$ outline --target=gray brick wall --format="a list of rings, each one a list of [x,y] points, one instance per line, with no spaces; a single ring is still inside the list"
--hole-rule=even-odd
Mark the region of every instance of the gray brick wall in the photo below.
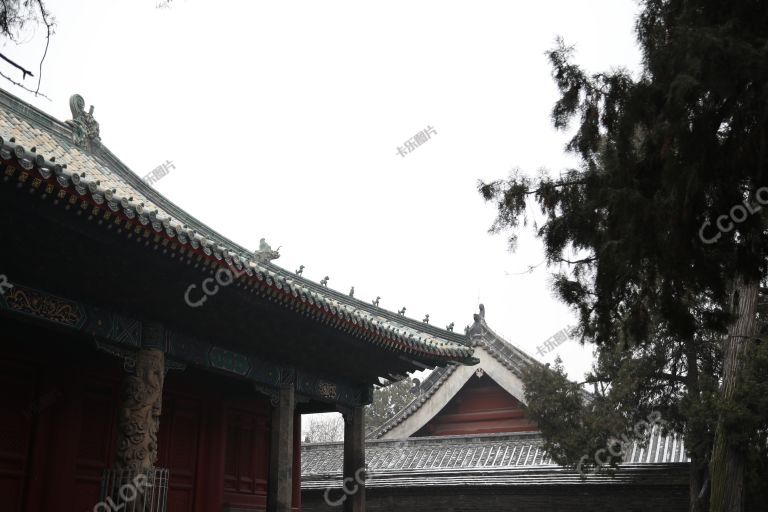
[[[687,488],[683,485],[659,486],[592,486],[580,489],[576,485],[560,486],[549,485],[545,488],[533,489],[513,489],[509,488],[485,489],[449,488],[367,489],[367,512],[666,512],[686,512],[688,507]],[[343,506],[331,507],[324,502],[322,490],[302,490],[302,512],[340,512]],[[331,497],[336,498],[338,493],[333,493]]]

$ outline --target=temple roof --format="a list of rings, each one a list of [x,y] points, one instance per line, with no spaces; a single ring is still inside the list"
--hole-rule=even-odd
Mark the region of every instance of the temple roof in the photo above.
[[[485,308],[481,306],[480,314],[475,315],[475,321],[468,331],[468,336],[473,347],[479,348],[491,357],[512,376],[517,379],[522,379],[522,370],[530,364],[542,364],[504,339],[489,328],[485,320]],[[391,418],[367,434],[369,439],[375,439],[382,438],[411,417],[435,397],[458,368],[455,364],[433,370],[416,390],[417,396]],[[420,424],[408,429],[413,431],[418,430],[424,424]],[[524,401],[522,396],[514,396],[519,400]]]
[[[81,97],[73,96],[71,103],[74,120],[63,123],[0,89],[0,157],[5,161],[20,166],[19,186],[27,180],[50,195],[58,194],[94,217],[110,212],[139,227],[151,228],[155,235],[164,239],[162,243],[183,255],[234,272],[245,288],[287,308],[332,326],[364,341],[401,354],[417,365],[433,366],[450,362],[474,364],[473,350],[465,336],[408,318],[334,291],[277,266],[258,252],[252,252],[221,235],[174,204],[145,183],[102,144],[93,116],[83,110],[84,103]],[[6,173],[5,180],[12,174]]]
[[[538,433],[520,433],[516,434],[491,434],[472,436],[450,436],[410,438],[401,440],[369,440],[366,444],[366,463],[368,473],[371,477],[367,485],[458,485],[512,485],[529,484],[539,479],[561,483],[577,483],[583,481],[578,473],[561,467],[554,463],[543,450],[543,441]],[[325,488],[330,481],[340,481],[343,455],[343,443],[302,444],[302,489]],[[656,425],[646,445],[635,442],[628,451],[628,458],[619,466],[623,469],[652,466],[657,464],[684,463],[689,462],[681,436],[676,434],[662,435]],[[604,473],[590,473],[587,479],[592,482],[610,480]],[[616,475],[623,478],[629,473],[618,471]]]
[[[439,471],[425,471],[417,470],[405,472],[394,470],[384,470],[369,476],[366,481],[366,489],[384,489],[445,488],[456,487],[462,490],[487,488],[492,492],[500,488],[537,486],[547,486],[543,492],[549,491],[554,486],[631,485],[660,486],[683,486],[687,484],[689,469],[687,462],[673,464],[622,464],[619,471],[611,472],[606,471],[590,475],[584,479],[574,471],[557,466],[514,467],[487,469],[455,469]],[[336,491],[331,495],[336,500],[342,484],[341,474],[307,477],[303,477],[301,485],[302,491]]]

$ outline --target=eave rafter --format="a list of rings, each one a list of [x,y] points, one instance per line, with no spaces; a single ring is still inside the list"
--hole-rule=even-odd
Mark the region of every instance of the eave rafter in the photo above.
[[[371,344],[398,354],[405,354],[427,366],[443,365],[450,362],[473,363],[472,348],[466,345],[428,335],[416,337],[407,327],[397,325],[384,318],[377,318],[365,311],[324,296],[302,284],[300,279],[271,270],[268,266],[225,247],[214,240],[205,238],[169,216],[145,207],[143,203],[135,204],[130,197],[121,196],[114,190],[102,186],[99,180],[89,179],[85,173],[44,157],[33,147],[27,149],[13,139],[0,138],[0,157],[4,182],[15,180],[18,187],[28,187],[31,192],[40,191],[43,197],[52,197],[55,204],[63,204],[65,210],[75,209],[76,214],[116,232],[159,249],[162,253],[213,273],[228,269],[233,277],[233,285]]]

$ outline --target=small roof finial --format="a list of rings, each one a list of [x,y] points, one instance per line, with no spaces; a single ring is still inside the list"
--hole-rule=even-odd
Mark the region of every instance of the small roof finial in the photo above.
[[[279,251],[280,247],[276,250],[272,250],[271,246],[266,242],[265,237],[260,239],[259,249],[253,253],[256,260],[261,263],[265,263],[280,257]]]
[[[85,103],[83,97],[78,94],[75,94],[70,97],[70,108],[73,119],[66,122],[72,127],[73,135],[73,142],[78,146],[89,151],[96,148],[100,147],[100,138],[99,123],[94,119],[93,115],[94,107],[91,105],[88,112],[84,111]]]

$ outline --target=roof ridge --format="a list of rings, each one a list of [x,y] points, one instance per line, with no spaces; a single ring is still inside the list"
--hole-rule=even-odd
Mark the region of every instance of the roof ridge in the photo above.
[[[441,328],[437,326],[402,315],[382,307],[371,304],[366,301],[359,298],[350,296],[332,288],[320,284],[310,279],[290,271],[273,262],[269,262],[263,265],[273,269],[273,270],[285,273],[284,277],[295,280],[317,292],[321,292],[355,305],[371,314],[382,316],[389,320],[395,321],[454,342],[469,346],[470,342],[467,335]]]
[[[427,444],[431,443],[435,444],[448,443],[451,441],[462,441],[467,443],[484,441],[488,442],[508,440],[515,438],[532,438],[536,440],[544,439],[539,431],[526,431],[520,432],[484,433],[469,435],[460,434],[456,435],[410,437],[402,439],[375,439],[369,438],[365,440],[366,445],[385,445],[392,444],[397,445],[426,443]],[[319,449],[325,447],[343,446],[344,441],[324,441],[322,442],[302,442],[301,446],[310,449]]]
[[[0,107],[3,126],[11,136],[8,141],[0,139],[3,153],[16,160],[23,171],[18,174],[19,187],[26,181],[29,173],[36,173],[35,188],[44,183],[51,188],[47,195],[58,189],[61,199],[69,195],[70,203],[79,202],[82,208],[92,208],[90,216],[103,215],[118,224],[124,220],[145,233],[146,238],[152,233],[170,247],[173,255],[178,251],[190,262],[193,254],[215,267],[243,271],[248,276],[237,276],[251,283],[251,292],[269,294],[269,300],[284,303],[286,307],[298,306],[321,318],[333,318],[334,327],[378,345],[395,349],[412,367],[436,366],[453,362],[473,362],[471,347],[452,336],[448,339],[434,328],[427,330],[424,325],[383,317],[351,303],[349,297],[300,282],[294,283],[294,276],[280,267],[269,265],[251,251],[228,239],[177,206],[146,183],[100,143],[93,152],[75,144],[72,128],[0,88]],[[6,181],[18,170],[14,167],[5,176]],[[28,150],[21,144],[33,146]]]
[[[171,214],[182,224],[186,224],[199,231],[203,231],[212,236],[207,237],[219,243],[231,245],[239,251],[252,252],[221,234],[174,203],[145,182],[102,143],[98,151],[88,153],[88,155],[103,164],[109,164],[109,170],[116,174],[148,199]],[[53,128],[58,136],[65,140],[70,145],[75,146],[72,134],[72,129],[66,122],[62,121],[15,96],[6,90],[0,87],[0,103],[32,124],[42,122],[48,128]]]
[[[480,324],[485,330],[490,335],[497,341],[509,347],[527,362],[533,364],[544,366],[542,363],[513,343],[507,340],[490,328],[483,317],[480,322]],[[489,344],[489,348],[496,350],[496,348]]]
[[[570,471],[567,467],[559,466],[544,449],[545,440],[540,433],[515,433],[491,434],[468,436],[446,436],[409,438],[404,440],[366,440],[369,470],[379,475],[395,471],[402,475],[423,472],[433,474],[458,474],[469,471],[494,473],[512,470],[524,471],[545,466],[558,471]],[[690,462],[682,434],[654,429],[646,440],[634,439],[627,449],[621,466],[643,468]],[[341,473],[343,442],[336,443],[302,444],[302,474],[317,478],[330,477]]]
[[[475,322],[471,327],[468,333],[472,347],[481,344],[488,351],[489,355],[497,360],[507,369],[519,376],[521,371],[520,364],[544,366],[543,364],[512,343],[507,341],[489,327],[485,320],[483,306],[480,314],[475,314]],[[421,393],[390,418],[378,426],[366,436],[370,439],[377,439],[384,435],[404,421],[424,405],[441,387],[456,367],[450,365],[436,370],[422,383],[420,389]],[[505,354],[498,346],[500,344],[509,350],[509,354]]]
[[[228,249],[249,254],[253,252],[218,232],[177,205],[145,182],[102,143],[97,151],[88,154],[107,166],[122,179],[152,202],[174,217],[181,224],[191,227],[206,237],[221,245],[229,246]],[[370,313],[383,316],[389,320],[396,321],[446,340],[468,346],[469,342],[467,336],[407,317],[344,294],[298,275],[274,263],[263,264],[261,265],[281,273],[284,277],[298,280],[313,291],[334,296],[344,303],[352,302]],[[73,146],[72,128],[65,122],[25,102],[4,89],[0,88],[0,103],[32,124],[42,124],[55,131],[57,135]]]

